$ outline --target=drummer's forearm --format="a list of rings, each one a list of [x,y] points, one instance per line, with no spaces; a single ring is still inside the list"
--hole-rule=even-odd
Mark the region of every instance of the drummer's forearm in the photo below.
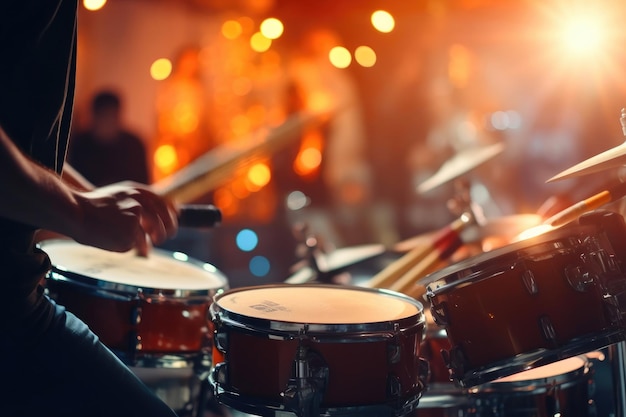
[[[55,172],[39,164],[24,154],[11,140],[0,125],[0,179],[0,194],[2,201],[0,205],[0,216],[15,221],[63,233],[73,219],[77,218],[75,192],[67,185],[61,179]]]

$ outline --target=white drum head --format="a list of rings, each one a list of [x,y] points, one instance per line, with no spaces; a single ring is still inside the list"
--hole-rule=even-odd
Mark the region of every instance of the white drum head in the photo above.
[[[137,256],[133,251],[124,253],[112,252],[80,244],[70,240],[51,240],[40,242],[39,246],[48,254],[55,269],[62,272],[64,271],[101,281],[142,288],[182,290],[206,290],[223,288],[226,283],[226,279],[216,268],[209,264],[190,260],[184,254],[172,253],[154,249],[146,258]]]
[[[230,312],[248,317],[295,323],[324,324],[359,324],[385,322],[391,322],[411,317],[420,313],[418,305],[402,297],[379,291],[333,286],[280,285],[264,287],[251,288],[224,294],[216,300],[218,306]]]

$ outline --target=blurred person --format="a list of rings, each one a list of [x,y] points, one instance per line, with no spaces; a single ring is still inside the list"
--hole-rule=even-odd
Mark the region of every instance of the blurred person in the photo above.
[[[125,180],[133,181],[144,184],[149,184],[149,177],[146,147],[142,139],[137,135],[125,128],[122,118],[122,104],[120,96],[116,92],[106,90],[96,93],[91,103],[91,123],[87,129],[72,135],[68,153],[68,162],[89,181],[96,186],[102,186]]]
[[[2,268],[3,299],[0,305],[0,354],[9,360],[4,363],[2,373],[4,383],[0,395],[0,416],[126,416],[174,417],[175,413],[137,378],[76,316],[47,297],[41,285],[52,261],[34,242],[36,229],[43,228],[62,234],[83,244],[120,252],[135,249],[139,255],[147,256],[151,242],[158,243],[173,235],[177,231],[176,209],[145,187],[135,183],[119,183],[95,189],[64,162],[70,128],[75,83],[77,0],[0,2],[0,175],[3,179],[0,183],[0,264]]]

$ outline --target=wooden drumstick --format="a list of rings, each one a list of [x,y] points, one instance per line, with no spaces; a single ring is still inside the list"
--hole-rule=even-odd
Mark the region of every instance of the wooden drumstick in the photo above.
[[[445,253],[445,257],[441,255],[444,254],[437,251],[431,252],[422,260],[415,265],[388,288],[393,291],[400,292],[409,295],[409,292],[417,293],[420,297],[423,293],[420,294],[414,287],[419,287],[417,283],[419,279],[436,270],[439,265],[447,258],[452,255],[452,252],[461,246],[460,240],[458,243],[453,243],[450,251]],[[425,290],[425,286],[421,286]]]
[[[264,129],[251,135],[232,142],[226,143],[202,155],[176,173],[157,182],[152,185],[154,192],[178,203],[188,203],[227,182],[237,170],[254,162],[259,157],[276,151],[299,138],[304,129],[322,124],[332,115],[328,112],[316,113],[302,112],[291,116],[282,124],[268,131]]]
[[[400,258],[396,260],[371,278],[364,286],[372,288],[387,288],[395,281],[406,274],[409,271],[418,263],[429,256],[428,264],[432,262],[431,257],[444,259],[451,255],[462,243],[460,236],[460,232],[469,224],[473,221],[473,216],[469,214],[463,214],[449,225],[439,231],[430,245],[416,247]]]

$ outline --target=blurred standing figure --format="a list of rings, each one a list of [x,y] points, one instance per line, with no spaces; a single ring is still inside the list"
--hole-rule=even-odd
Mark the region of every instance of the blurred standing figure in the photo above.
[[[89,128],[72,136],[68,157],[69,163],[94,185],[100,186],[127,180],[148,184],[150,180],[147,164],[147,157],[145,145],[141,138],[124,127],[122,115],[122,103],[119,95],[112,91],[105,90],[95,94],[91,104],[91,122]]]

